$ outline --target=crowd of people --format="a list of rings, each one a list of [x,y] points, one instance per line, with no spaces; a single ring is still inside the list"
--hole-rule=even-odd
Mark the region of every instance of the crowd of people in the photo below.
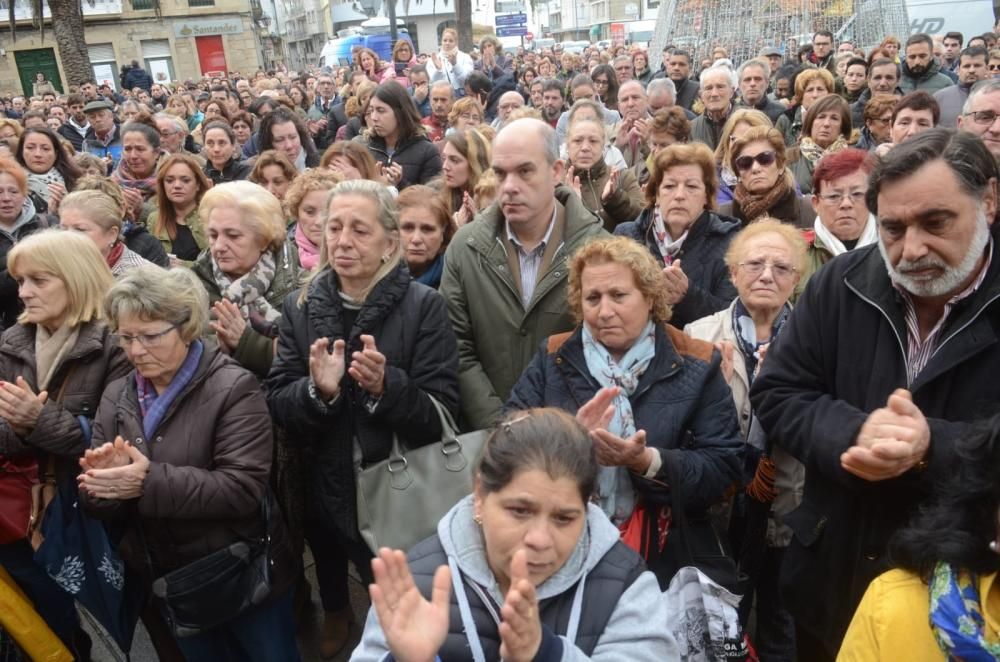
[[[77,495],[83,516],[103,524],[139,598],[138,612],[161,660],[298,660],[303,653],[333,659],[355,636],[348,575],[351,564],[370,587],[371,608],[353,660],[681,660],[664,594],[678,570],[677,544],[709,529],[734,570],[747,661],[996,659],[1000,654],[999,519],[1000,385],[988,376],[1000,361],[1000,247],[995,236],[1000,154],[1000,58],[996,34],[890,37],[872,49],[818,30],[809,45],[778,44],[741,63],[730,60],[724,44],[696,54],[668,44],[660,54],[625,46],[507,51],[490,35],[467,54],[449,27],[432,53],[399,40],[389,62],[360,47],[349,66],[156,84],[137,62],[123,68],[119,91],[87,81],[62,95],[40,74],[30,96],[3,97],[0,145],[0,489],[26,466],[34,482]],[[450,417],[465,431],[490,431],[471,492],[442,518],[434,535],[408,550],[372,549],[361,532],[358,474],[395,453],[440,441]],[[33,645],[55,645],[67,659],[89,660],[91,645],[65,577],[48,574],[36,559],[44,514],[20,534],[0,527],[0,580],[22,595],[47,630],[27,641],[0,609],[0,639],[31,660]],[[168,593],[177,578],[263,538],[269,542],[266,598],[250,594],[232,616],[201,624],[184,621]],[[296,637],[315,592],[324,611],[317,651],[300,651]],[[315,587],[301,569],[306,546],[315,562]]]

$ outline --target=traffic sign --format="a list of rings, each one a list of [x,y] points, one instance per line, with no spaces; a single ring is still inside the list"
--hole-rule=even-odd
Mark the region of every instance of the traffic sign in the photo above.
[[[527,21],[527,17],[525,13],[514,13],[516,14],[496,15],[496,26],[500,27],[504,27],[520,25],[524,25]]]
[[[532,32],[527,32],[524,36],[526,40],[531,41],[535,38]]]
[[[498,36],[502,37],[525,36],[529,33],[526,25],[515,25],[517,26],[498,27],[497,32]]]

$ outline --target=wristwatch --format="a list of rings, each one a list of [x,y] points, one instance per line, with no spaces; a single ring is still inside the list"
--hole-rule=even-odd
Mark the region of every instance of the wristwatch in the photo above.
[[[339,392],[330,399],[328,400],[324,400],[321,395],[315,382],[311,376],[308,382],[308,395],[318,404],[325,409],[332,406],[336,402],[339,397]]]

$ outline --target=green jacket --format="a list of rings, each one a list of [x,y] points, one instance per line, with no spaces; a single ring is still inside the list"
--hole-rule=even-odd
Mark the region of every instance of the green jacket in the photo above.
[[[197,245],[203,251],[208,247],[207,236],[198,213],[198,206],[193,211],[189,213],[185,219],[185,224],[189,227]],[[147,226],[154,235],[161,243],[165,251],[168,255],[173,253],[172,241],[164,228],[158,228],[158,217],[159,213],[157,208],[154,208],[150,211],[146,221]]]
[[[814,231],[810,230],[803,233],[807,238],[809,244],[806,255],[805,267],[794,290],[791,300],[794,304],[802,293],[809,279],[813,275],[825,264],[834,257],[833,253],[825,246],[820,238],[815,235]]]
[[[552,335],[572,330],[575,325],[569,310],[566,293],[569,257],[589,239],[606,235],[601,222],[568,187],[560,185],[555,188],[555,197],[565,208],[565,225],[562,244],[557,250],[547,270],[541,275],[526,311],[520,293],[509,271],[506,249],[505,223],[498,204],[493,204],[457,232],[449,244],[440,291],[447,301],[451,321],[458,339],[459,355],[459,383],[463,416],[470,429],[484,429],[494,423],[513,386],[544,340]]]
[[[627,169],[620,171],[618,185],[612,195],[605,201],[601,196],[612,171],[602,159],[589,170],[580,170],[577,174],[581,183],[581,198],[585,207],[600,216],[606,229],[610,232],[621,223],[636,220],[641,213],[646,203],[644,195],[632,171]]]
[[[265,296],[269,304],[280,311],[287,296],[301,286],[301,269],[296,248],[287,242],[275,254],[276,273]],[[232,356],[240,365],[261,378],[265,377],[270,369],[274,354],[274,340],[254,330],[248,323]],[[202,282],[208,293],[210,306],[222,298],[221,291],[213,275],[211,252],[205,249],[193,264],[192,269]]]

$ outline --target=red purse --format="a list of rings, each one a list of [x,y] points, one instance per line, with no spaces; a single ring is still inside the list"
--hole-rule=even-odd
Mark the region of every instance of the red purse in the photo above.
[[[37,460],[32,454],[13,458],[0,455],[0,544],[7,544],[28,538],[30,530],[33,506],[33,490],[39,483],[39,469]]]

